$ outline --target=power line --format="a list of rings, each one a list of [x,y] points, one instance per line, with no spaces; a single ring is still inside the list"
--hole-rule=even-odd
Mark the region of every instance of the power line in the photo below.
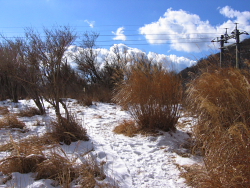
[[[175,42],[159,43],[152,43],[154,44],[150,43],[130,43],[122,42],[124,45],[129,46],[133,45],[133,46],[137,45],[135,46],[140,45],[160,45],[171,44],[182,43],[180,44],[188,43],[199,44],[197,43],[211,42],[209,41],[200,41],[196,42]],[[113,43],[111,44],[106,44],[108,45],[103,44],[99,45],[97,44],[95,45],[99,47],[100,46],[106,47],[104,46],[112,46],[115,44]]]
[[[133,24],[129,25],[119,24],[120,25],[114,24],[107,24],[102,25],[94,24],[94,28],[103,27],[145,27],[145,25],[146,25],[150,25],[150,24],[141,25],[143,24]],[[21,29],[31,28],[35,29],[36,28],[49,28],[64,27],[65,25],[65,23],[64,25],[60,25],[44,26],[12,26],[0,27],[0,29],[3,28],[23,28]],[[68,26],[72,28],[91,28],[86,22],[86,25],[72,25],[66,24],[67,27]],[[182,24],[174,23],[169,23],[166,25],[180,25]],[[229,25],[233,25],[235,23],[226,23]],[[196,25],[194,24],[184,24],[187,25]]]
[[[134,34],[123,34],[126,36],[135,36],[150,35],[156,35],[163,36],[168,35],[166,36],[171,35],[184,35],[182,34],[189,35],[206,35],[219,34],[217,33],[177,33],[179,34],[175,33],[147,33],[139,34],[141,33],[138,33]],[[20,33],[24,34],[26,32],[0,32],[1,34],[10,33]],[[115,36],[115,34],[101,34],[98,36]],[[87,31],[82,31],[83,33]]]

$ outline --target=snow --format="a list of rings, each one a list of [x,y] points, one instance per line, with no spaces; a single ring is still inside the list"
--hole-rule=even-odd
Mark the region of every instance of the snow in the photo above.
[[[137,135],[133,137],[127,137],[123,135],[115,134],[112,129],[125,119],[131,119],[130,115],[127,111],[123,111],[120,106],[114,104],[100,103],[96,103],[89,107],[80,106],[74,99],[68,99],[67,105],[70,111],[87,131],[90,141],[81,141],[75,142],[70,145],[60,145],[62,151],[70,158],[74,158],[79,162],[83,160],[82,156],[87,153],[89,157],[95,160],[100,164],[103,163],[103,170],[106,176],[104,180],[98,182],[106,182],[117,185],[122,188],[140,188],[152,187],[181,188],[188,187],[185,183],[184,179],[180,177],[180,172],[176,164],[183,165],[191,165],[202,160],[191,155],[189,158],[178,155],[176,151],[186,152],[182,146],[189,137],[186,130],[190,131],[190,127],[184,128],[180,128],[175,132],[170,133],[166,132],[161,132],[157,135],[151,135],[145,136],[141,135]],[[1,144],[9,139],[11,133],[14,139],[18,139],[30,136],[31,134],[42,135],[47,131],[48,122],[55,117],[53,109],[47,104],[47,115],[42,116],[26,117],[18,118],[26,124],[26,128],[30,130],[26,133],[14,132],[10,132],[4,129],[0,129],[1,139]],[[16,172],[12,174],[12,179],[5,184],[1,183],[0,187],[36,188],[49,187],[56,187],[52,180],[34,180],[32,173],[26,174],[21,174]],[[21,109],[27,107],[34,107],[34,103],[30,100],[21,100],[17,105],[8,101],[4,101],[0,102],[0,106],[7,106],[11,112],[17,112]],[[192,121],[189,117],[182,117],[179,122]],[[9,152],[0,152],[0,159],[7,156]],[[33,126],[38,122],[45,126]],[[5,177],[2,173],[0,180]]]

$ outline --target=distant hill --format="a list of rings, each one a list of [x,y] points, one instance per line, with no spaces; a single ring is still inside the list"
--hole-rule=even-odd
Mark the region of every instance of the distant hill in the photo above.
[[[220,53],[216,53],[218,54],[213,54],[199,60],[198,60],[196,64],[183,70],[179,73],[183,79],[184,80],[184,84],[188,83],[190,80],[197,76],[203,71],[205,71],[211,68],[217,68],[219,67],[220,59]],[[245,69],[250,69],[250,38],[246,39],[240,43],[240,47],[241,51],[240,55],[241,57],[241,67]],[[227,46],[226,46],[224,58],[225,59],[222,63],[222,67],[235,67],[236,57],[236,49],[235,44]],[[248,61],[248,66],[247,64]]]

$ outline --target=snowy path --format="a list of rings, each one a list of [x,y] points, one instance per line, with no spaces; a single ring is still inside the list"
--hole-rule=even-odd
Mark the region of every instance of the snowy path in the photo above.
[[[181,143],[189,136],[186,133],[179,131],[170,135],[168,132],[156,137],[152,136],[145,137],[145,136],[126,137],[122,135],[113,134],[112,130],[123,120],[131,117],[125,111],[121,111],[119,106],[107,104],[98,103],[88,108],[84,108],[82,113],[78,111],[77,117],[84,114],[84,125],[87,130],[90,137],[93,142],[95,151],[99,161],[106,160],[106,163],[105,167],[106,173],[114,177],[119,183],[121,187],[160,187],[175,188],[188,187],[184,183],[184,179],[179,177],[179,171],[174,163],[175,163],[177,154],[172,151],[179,148]]]
[[[103,182],[114,184],[114,182],[122,188],[184,188],[189,187],[184,183],[184,179],[179,177],[180,173],[175,164],[192,164],[197,161],[189,158],[184,158],[176,154],[176,151],[181,151],[185,148],[180,147],[188,137],[188,133],[178,130],[174,133],[167,133],[163,131],[161,135],[153,136],[143,136],[139,135],[132,137],[127,137],[122,135],[114,134],[113,129],[125,119],[131,119],[130,115],[125,111],[122,111],[120,107],[113,104],[97,103],[89,107],[80,106],[75,100],[69,100],[68,106],[69,110],[83,126],[87,129],[87,133],[90,137],[90,141],[86,142],[81,141],[73,143],[69,146],[65,145],[60,146],[68,156],[77,157],[81,160],[81,157],[88,153],[93,156],[94,159],[103,164],[103,168],[106,178]],[[0,187],[5,188],[9,185],[15,184],[17,188],[41,188],[43,187],[52,188],[51,184],[52,180],[44,180],[34,181],[32,174],[21,174],[16,172],[12,174],[13,179],[7,184],[0,183]],[[25,137],[31,134],[42,134],[46,132],[46,126],[32,126],[37,120],[45,124],[55,117],[54,110],[48,107],[47,116],[39,116],[28,118],[21,118],[25,123],[27,127],[30,131],[24,134],[16,133],[18,138],[20,136]],[[16,111],[23,106],[34,106],[33,101],[20,101],[19,107],[10,109],[12,111]],[[8,135],[2,130],[1,141],[8,140]],[[6,156],[2,151],[0,159]],[[5,105],[10,105],[6,103]]]

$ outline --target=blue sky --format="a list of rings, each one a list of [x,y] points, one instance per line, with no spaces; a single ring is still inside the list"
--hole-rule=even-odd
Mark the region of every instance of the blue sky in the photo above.
[[[61,26],[68,25],[75,29],[79,36],[88,31],[94,31],[100,34],[97,43],[98,47],[109,49],[112,45],[122,43],[134,48],[138,48],[147,53],[151,51],[159,54],[172,55],[176,55],[175,58],[182,57],[195,60],[215,52],[218,46],[210,41],[219,36],[225,32],[225,27],[229,28],[230,33],[235,27],[234,22],[239,22],[238,28],[242,31],[246,31],[250,33],[250,0],[183,0],[0,0],[0,33],[7,37],[22,36],[25,28],[31,27],[41,32],[43,27],[50,28],[54,26]],[[241,40],[247,36],[241,35]]]

